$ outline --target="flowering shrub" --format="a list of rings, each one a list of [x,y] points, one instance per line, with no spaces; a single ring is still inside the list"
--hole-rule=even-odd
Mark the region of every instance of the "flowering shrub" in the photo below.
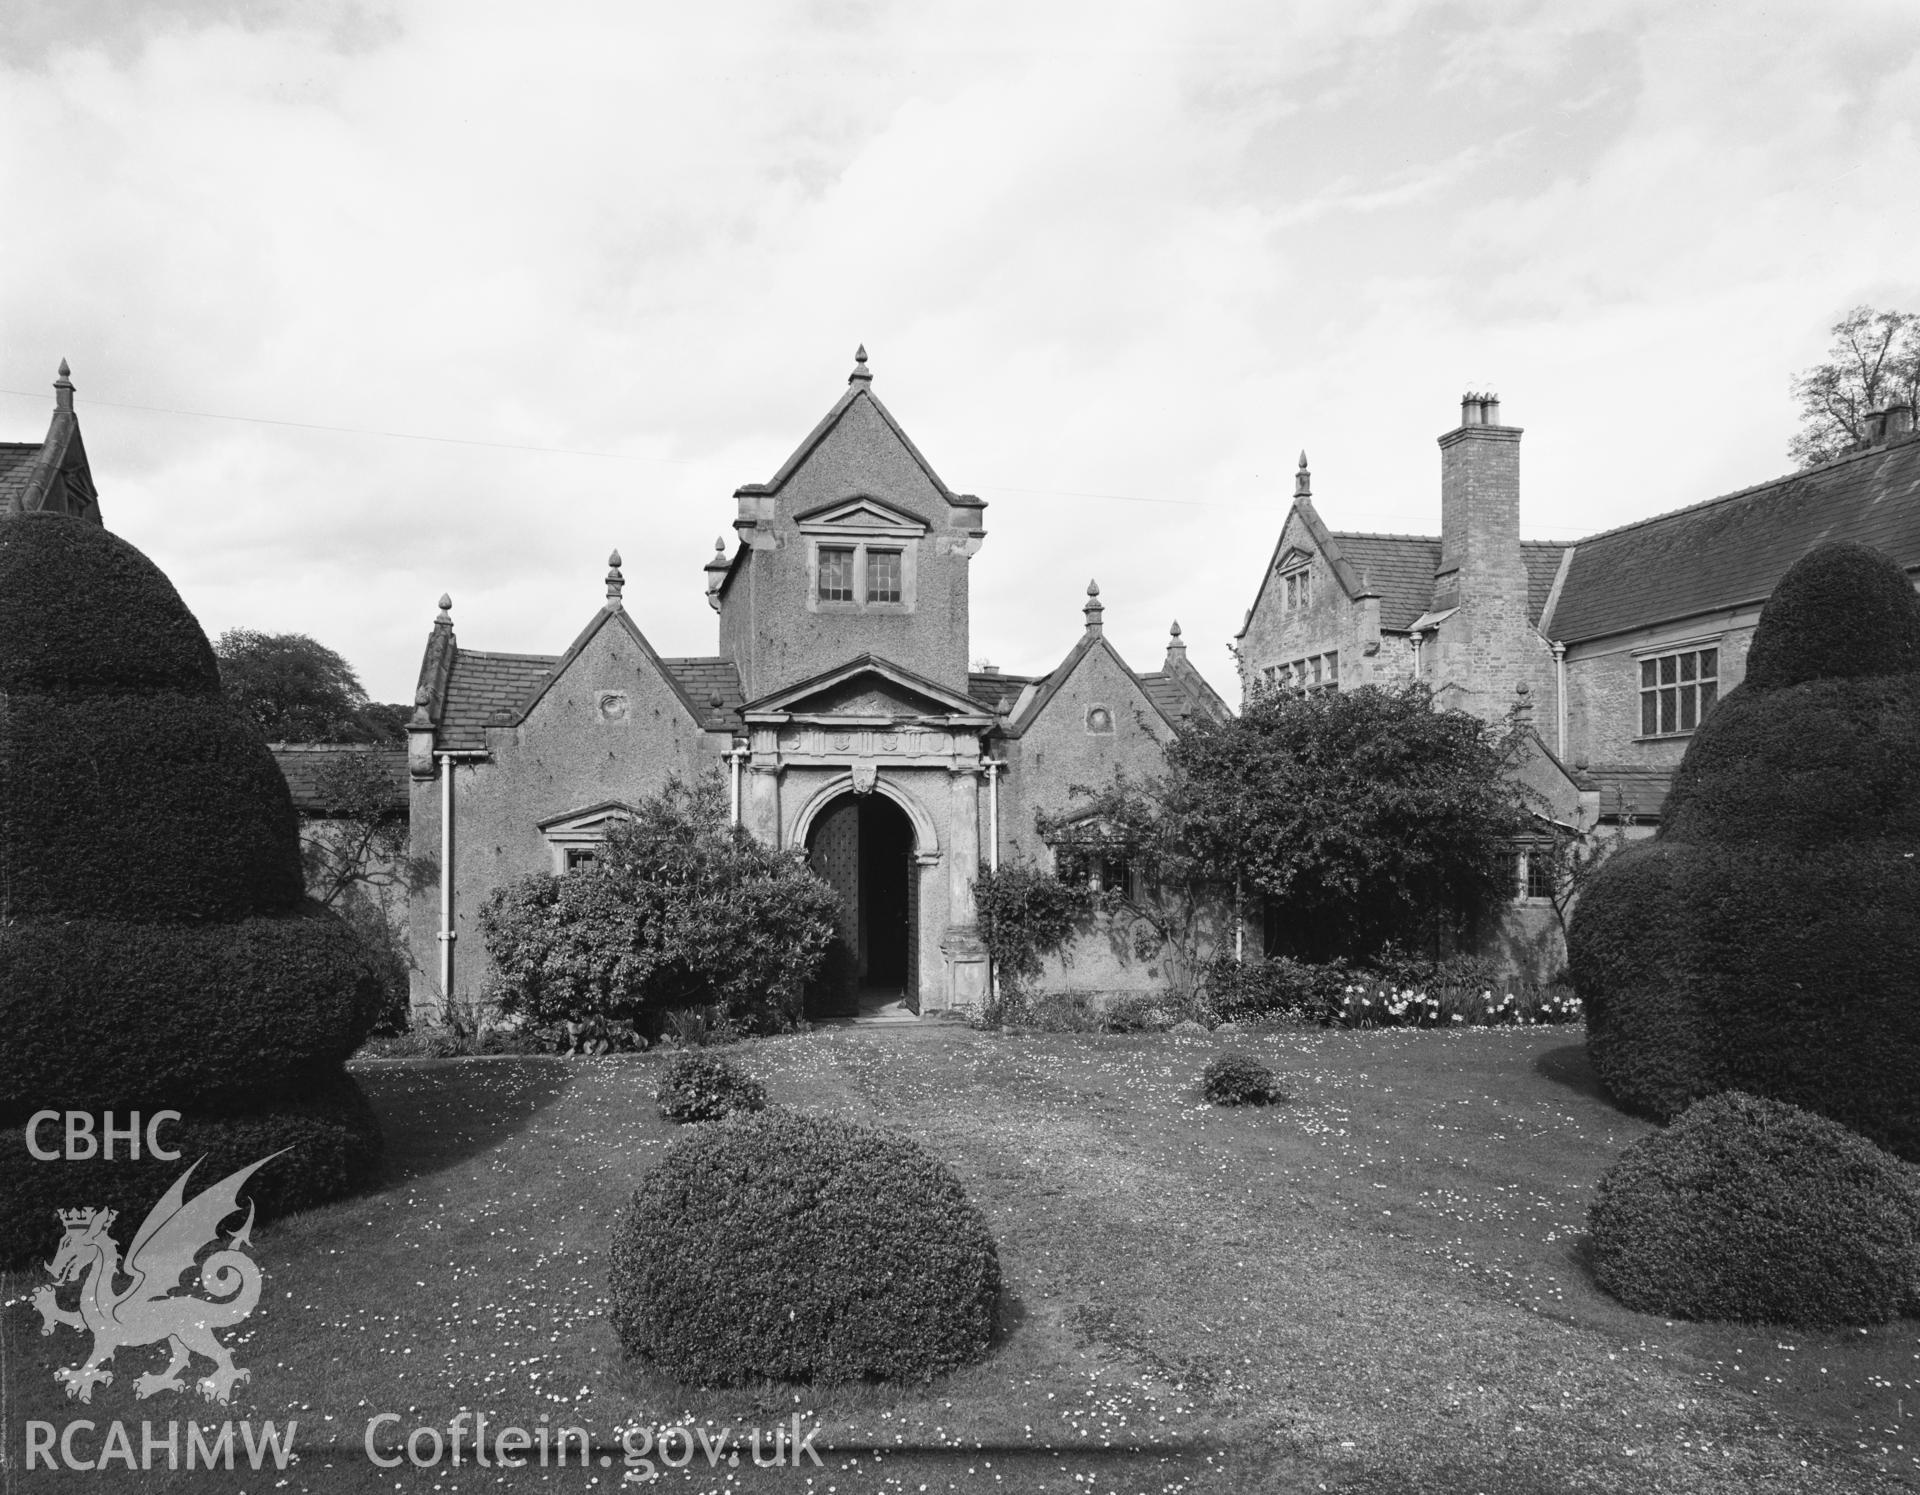
[[[1552,986],[1543,989],[1463,986],[1440,984],[1402,986],[1381,978],[1349,982],[1342,991],[1340,1004],[1332,1019],[1333,1025],[1348,1027],[1520,1026],[1574,1022],[1582,1017],[1579,998],[1568,988]]]

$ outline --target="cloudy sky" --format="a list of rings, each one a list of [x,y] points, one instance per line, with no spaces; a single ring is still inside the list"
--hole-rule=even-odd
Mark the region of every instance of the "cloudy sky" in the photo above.
[[[1498,390],[1506,420],[1525,426],[1523,530],[1568,539],[1778,475],[1795,422],[1787,377],[1823,355],[1829,325],[1854,303],[1920,309],[1920,18],[1909,0],[1278,3],[897,3],[165,5],[146,0],[13,0],[0,33],[0,439],[38,439],[57,360],[68,357],[107,522],[163,565],[206,627],[306,631],[347,655],[377,698],[408,701],[437,596],[448,590],[467,647],[557,653],[597,606],[608,549],[623,551],[632,613],[663,654],[714,652],[701,568],[733,517],[732,489],[768,477],[843,389],[856,342],[870,349],[876,389],[952,487],[987,498],[989,539],[973,565],[974,656],[1022,673],[1049,669],[1075,640],[1086,580],[1100,579],[1109,633],[1136,667],[1152,668],[1177,617],[1199,665],[1236,700],[1228,643],[1252,597],[1306,448],[1320,510],[1334,528],[1438,533],[1438,437],[1469,387]]]

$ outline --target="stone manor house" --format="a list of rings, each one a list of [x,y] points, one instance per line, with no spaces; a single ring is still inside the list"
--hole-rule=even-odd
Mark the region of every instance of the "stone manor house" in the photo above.
[[[736,818],[768,845],[800,849],[840,895],[845,983],[814,1000],[822,1015],[901,996],[922,1011],[978,1009],[989,980],[972,904],[975,878],[1007,856],[1035,856],[1034,808],[1064,808],[1070,784],[1152,771],[1164,746],[1195,714],[1226,715],[1228,708],[1188,662],[1176,629],[1160,669],[1139,674],[1106,641],[1097,589],[1089,585],[1082,633],[1059,667],[1040,680],[969,669],[969,565],[986,537],[984,501],[950,489],[878,397],[862,349],[844,393],[770,480],[738,488],[732,549],[721,541],[705,568],[707,601],[717,615],[718,653],[704,658],[661,658],[626,605],[617,553],[606,576],[606,594],[562,656],[472,650],[458,643],[446,598],[427,641],[410,735],[412,848],[441,865],[442,885],[417,892],[411,910],[418,1006],[478,995],[487,974],[476,915],[487,890],[530,870],[561,872],[591,854],[610,821],[667,779],[724,763]],[[1091,942],[1075,974],[1102,989],[1154,984],[1154,969],[1109,939]]]
[[[822,1013],[903,994],[922,1011],[977,1008],[988,984],[971,892],[979,870],[1013,858],[1054,859],[1033,828],[1036,809],[1066,809],[1069,785],[1153,772],[1164,745],[1196,718],[1230,710],[1188,662],[1176,623],[1159,669],[1137,673],[1105,639],[1098,588],[1088,586],[1082,631],[1057,668],[1037,679],[969,669],[969,564],[986,537],[984,502],[948,488],[875,393],[863,351],[840,398],[770,480],[737,489],[733,547],[718,545],[704,578],[719,637],[712,657],[661,658],[625,604],[617,555],[576,640],[561,656],[462,648],[445,598],[427,639],[405,761],[391,764],[408,803],[412,852],[438,872],[408,903],[416,1007],[433,1015],[483,992],[488,972],[476,916],[487,891],[519,873],[577,866],[625,808],[676,774],[723,767],[737,818],[766,843],[799,849],[839,893],[846,983],[817,1000]],[[1719,696],[1740,682],[1757,613],[1785,569],[1819,542],[1849,539],[1888,551],[1920,582],[1920,446],[1911,409],[1878,411],[1860,447],[1824,465],[1569,543],[1520,540],[1520,428],[1502,424],[1497,397],[1467,395],[1456,426],[1441,436],[1441,534],[1417,537],[1330,530],[1319,515],[1306,460],[1236,643],[1244,689],[1335,690],[1418,678],[1446,705],[1529,725],[1531,750],[1517,770],[1534,792],[1536,832],[1514,850],[1514,901],[1492,943],[1516,967],[1544,976],[1562,953],[1537,848],[1605,826],[1651,835],[1689,736]],[[102,520],[63,362],[46,439],[0,445],[0,517],[40,511]],[[1123,916],[1091,928],[1053,983],[1092,991],[1153,990],[1162,972],[1133,954]],[[312,783],[324,750],[280,745],[276,751],[302,809],[324,820]],[[1076,856],[1074,874],[1121,884],[1127,869]]]

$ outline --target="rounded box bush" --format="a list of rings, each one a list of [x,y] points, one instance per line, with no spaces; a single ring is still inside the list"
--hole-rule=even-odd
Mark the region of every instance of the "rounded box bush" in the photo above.
[[[657,1102],[661,1115],[678,1123],[718,1120],[736,1112],[752,1112],[764,1109],[767,1100],[762,1085],[724,1057],[695,1050],[677,1054],[666,1064],[657,1093]]]
[[[0,925],[0,1080],[0,1120],[16,1119],[50,1104],[69,1109],[168,1105],[185,1110],[266,1104],[337,1071],[369,1032],[383,1001],[380,980],[340,920],[311,905],[300,913],[213,924],[133,924],[100,920]]]
[[[1272,1070],[1265,1064],[1244,1054],[1224,1052],[1209,1062],[1203,1073],[1202,1089],[1206,1099],[1213,1104],[1233,1106],[1245,1104],[1263,1105],[1286,1102],[1289,1098]]]
[[[1589,1215],[1591,1261],[1597,1283],[1627,1306],[1645,1312],[1694,1319],[1776,1323],[1811,1328],[1880,1323],[1920,1309],[1920,1173],[1841,1125],[1791,1105],[1728,1091],[1694,1105],[1671,1127],[1635,1142],[1603,1177]]]
[[[736,1385],[764,1378],[795,1382],[922,1381],[985,1356],[992,1338],[1001,1279],[997,1253],[983,1218],[952,1171],[910,1138],[774,1108],[683,1134],[641,1182],[615,1229],[611,1265],[612,1321],[626,1354],[681,1381],[699,1385]]]
[[[1920,1155],[1920,864],[1920,648],[1920,604],[1897,563],[1862,546],[1819,547],[1789,571],[1760,615],[1744,680],[1704,718],[1679,768],[1655,839],[1625,849],[1602,867],[1576,907],[1568,936],[1569,966],[1588,1016],[1589,1050],[1597,1074],[1619,1102],[1666,1120],[1698,1098],[1732,1087],[1805,1107],[1843,1122],[1911,1161]]]
[[[0,1132],[0,1256],[0,1262],[45,1261],[60,1238],[56,1211],[109,1205],[122,1215],[117,1237],[124,1248],[149,1209],[188,1166],[198,1161],[190,1188],[200,1189],[262,1158],[292,1148],[249,1180],[244,1196],[262,1222],[365,1188],[379,1176],[382,1137],[378,1120],[355,1080],[338,1070],[313,1087],[270,1108],[226,1113],[191,1112],[159,1129],[159,1141],[181,1155],[176,1161],[149,1157],[129,1158],[122,1145],[116,1157],[50,1162],[33,1157],[27,1147],[24,1125],[12,1124]],[[59,1144],[60,1126],[49,1122],[39,1136],[43,1151]],[[132,1107],[115,1107],[115,1125],[125,1125]]]

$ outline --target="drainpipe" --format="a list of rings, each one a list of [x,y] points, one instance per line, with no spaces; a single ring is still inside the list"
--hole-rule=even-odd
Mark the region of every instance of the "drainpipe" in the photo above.
[[[440,930],[437,936],[440,946],[440,981],[443,999],[443,1018],[451,1011],[454,943],[458,936],[452,925],[453,822],[453,767],[455,760],[462,758],[473,759],[486,757],[485,751],[448,751],[435,754],[441,764],[441,782]]]
[[[1243,945],[1244,921],[1242,909],[1242,879],[1236,874],[1234,900],[1234,956],[1236,964],[1244,963]]]
[[[748,754],[748,749],[741,739],[736,738],[726,756],[730,765],[731,804],[730,821],[732,826],[737,827],[741,824],[740,808],[741,762]]]
[[[989,788],[989,870],[997,873],[999,864],[998,851],[998,809],[997,774],[1005,765],[987,755],[982,755],[981,766],[987,777]]]
[[[1557,755],[1564,761],[1567,751],[1568,714],[1566,688],[1565,643],[1556,641],[1551,644],[1556,666],[1557,729]]]

